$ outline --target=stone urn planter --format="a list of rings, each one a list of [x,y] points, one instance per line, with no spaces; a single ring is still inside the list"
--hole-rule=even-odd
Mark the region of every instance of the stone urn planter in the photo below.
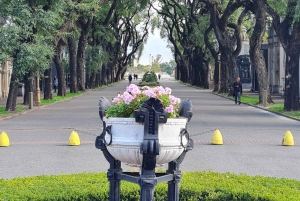
[[[144,127],[143,123],[137,123],[135,118],[104,118],[105,125],[111,130],[108,130],[105,136],[105,141],[107,145],[107,149],[110,154],[115,158],[120,161],[128,165],[133,166],[139,167],[142,165],[143,157],[141,150],[141,146],[143,142],[144,138]],[[188,142],[187,136],[181,134],[186,127],[187,122],[187,118],[182,117],[178,118],[169,118],[166,123],[160,123],[158,127],[159,155],[156,156],[156,166],[161,166],[174,160],[178,158],[183,152]]]
[[[189,100],[185,100],[180,104],[178,112],[179,117],[169,119],[161,101],[156,98],[150,98],[144,101],[139,109],[134,110],[134,118],[106,117],[105,113],[107,108],[111,107],[107,99],[103,98],[99,102],[99,113],[100,117],[103,122],[103,131],[101,135],[97,136],[95,143],[96,148],[101,149],[110,166],[107,173],[107,177],[110,184],[109,201],[120,201],[120,181],[123,180],[140,185],[140,201],[154,201],[154,189],[157,184],[163,182],[168,182],[168,201],[179,201],[179,183],[182,176],[179,167],[187,152],[193,148],[193,140],[189,138],[189,135],[186,128],[188,122],[192,116],[191,103]],[[122,163],[140,168],[140,172],[123,172],[121,165]],[[155,173],[156,166],[161,166],[168,163],[168,168],[166,173]]]

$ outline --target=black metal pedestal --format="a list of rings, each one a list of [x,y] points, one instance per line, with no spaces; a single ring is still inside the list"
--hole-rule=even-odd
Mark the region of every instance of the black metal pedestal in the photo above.
[[[134,172],[122,172],[121,166],[121,162],[113,157],[107,150],[104,138],[106,133],[110,133],[111,127],[106,127],[105,122],[103,122],[103,127],[104,129],[102,134],[96,138],[95,146],[99,149],[101,149],[106,159],[110,164],[110,168],[108,169],[107,176],[110,183],[109,201],[120,201],[120,181],[123,180],[138,184],[140,187],[140,201],[154,201],[154,194],[155,186],[159,183],[168,182],[168,201],[179,201],[179,185],[182,175],[179,166],[183,160],[187,152],[193,148],[193,141],[187,137],[189,136],[185,128],[181,131],[180,135],[185,137],[189,141],[185,146],[184,152],[175,160],[169,163],[166,173],[155,173],[156,161],[156,157],[159,153],[158,130],[159,123],[166,123],[167,117],[163,110],[161,102],[156,99],[152,98],[144,102],[144,103],[140,110],[134,112],[136,121],[144,124],[144,140],[140,148],[143,159],[140,173]]]

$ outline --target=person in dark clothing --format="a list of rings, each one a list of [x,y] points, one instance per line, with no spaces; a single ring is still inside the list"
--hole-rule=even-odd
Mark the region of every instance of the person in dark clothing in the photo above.
[[[240,99],[242,92],[242,83],[240,81],[240,77],[237,77],[236,82],[234,82],[232,86],[233,88],[234,97],[235,101],[235,104],[241,104],[241,97]]]
[[[132,75],[130,74],[128,78],[129,80],[129,84],[131,84],[132,80]]]

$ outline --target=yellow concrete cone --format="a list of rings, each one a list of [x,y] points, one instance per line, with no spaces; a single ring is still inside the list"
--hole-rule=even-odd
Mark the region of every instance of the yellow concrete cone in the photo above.
[[[80,145],[80,139],[78,133],[74,130],[73,130],[70,135],[69,140],[69,145],[72,146],[76,146]]]
[[[282,145],[287,146],[292,146],[294,145],[294,141],[292,133],[288,130],[288,132],[287,130],[284,136],[282,141]]]
[[[222,135],[221,134],[219,130],[217,128],[213,134],[211,143],[215,145],[222,145],[223,143]]]
[[[10,145],[9,138],[6,132],[2,131],[4,132],[1,132],[0,137],[0,147],[8,147]]]

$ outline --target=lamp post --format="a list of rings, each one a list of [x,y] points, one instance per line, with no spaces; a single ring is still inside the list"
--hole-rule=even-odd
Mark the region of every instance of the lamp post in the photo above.
[[[218,92],[220,92],[221,86],[221,55],[219,52],[218,57],[218,76],[219,74],[218,79]]]

